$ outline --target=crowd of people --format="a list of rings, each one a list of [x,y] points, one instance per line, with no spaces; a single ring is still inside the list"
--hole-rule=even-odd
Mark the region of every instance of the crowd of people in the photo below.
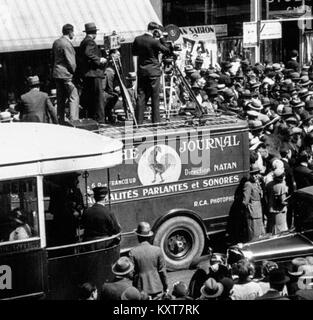
[[[247,120],[249,128],[250,178],[242,181],[235,196],[235,201],[230,215],[229,226],[230,241],[234,243],[247,241],[258,238],[266,233],[278,234],[293,227],[293,211],[288,201],[294,190],[313,185],[312,156],[313,132],[313,69],[312,65],[305,65],[301,69],[297,61],[298,52],[294,51],[291,60],[285,64],[268,62],[251,65],[247,61],[236,57],[217,66],[206,69],[201,68],[201,57],[197,58],[194,65],[185,66],[185,74],[196,97],[201,106],[203,114],[226,114]],[[186,92],[181,92],[181,99],[186,102],[180,108],[180,114],[190,113],[195,106]]]
[[[107,301],[130,300],[182,300],[186,301],[199,300],[219,301],[242,300],[313,300],[313,289],[311,285],[306,283],[306,279],[313,276],[313,265],[312,257],[292,259],[293,271],[285,270],[272,261],[264,261],[256,266],[246,259],[242,259],[230,266],[225,261],[222,255],[212,254],[208,259],[199,263],[189,282],[181,281],[174,282],[171,289],[167,286],[158,288],[157,284],[160,280],[157,274],[151,275],[155,269],[151,266],[152,262],[147,266],[147,259],[143,262],[131,256],[125,256],[118,259],[111,269],[115,276],[114,281],[105,283],[100,289],[89,283],[85,283],[81,286],[79,295],[81,300],[103,300]],[[162,277],[166,280],[166,273],[163,269]],[[149,278],[154,280],[149,282]]]

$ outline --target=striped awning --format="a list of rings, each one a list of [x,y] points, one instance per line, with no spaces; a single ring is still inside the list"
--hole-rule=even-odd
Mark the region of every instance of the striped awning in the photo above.
[[[83,32],[85,23],[91,22],[95,22],[99,30],[96,41],[100,44],[103,44],[103,36],[111,34],[115,31],[128,42],[133,41],[134,37],[145,31],[149,22],[154,21],[160,23],[159,19],[149,0],[0,0],[0,23],[1,27],[0,38],[0,52],[26,51],[31,50],[50,49],[54,40],[61,36],[62,26],[67,23],[74,25],[75,39],[73,44],[77,47],[85,35]]]

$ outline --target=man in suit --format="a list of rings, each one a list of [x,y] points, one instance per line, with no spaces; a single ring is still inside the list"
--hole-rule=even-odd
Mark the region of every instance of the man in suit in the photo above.
[[[290,59],[286,64],[286,69],[292,69],[296,72],[299,72],[300,70],[299,64],[297,60],[298,56],[299,55],[297,50],[292,50],[291,52]]]
[[[120,257],[114,264],[112,267],[112,271],[115,276],[114,282],[107,282],[103,284],[101,290],[99,298],[102,300],[108,301],[121,300],[122,293],[128,288],[132,287],[131,279],[134,268],[132,261],[127,257]]]
[[[302,151],[299,156],[299,160],[300,164],[294,169],[294,176],[297,188],[298,189],[299,189],[313,185],[313,171],[309,168],[309,164],[312,158],[306,151]]]
[[[84,241],[96,240],[105,237],[109,237],[116,234],[120,233],[121,229],[119,224],[115,217],[113,212],[108,209],[106,205],[106,201],[108,193],[108,187],[97,187],[93,189],[95,202],[96,203],[85,211],[82,216],[82,225],[84,229]]]
[[[133,285],[140,291],[144,291],[153,298],[155,298],[163,292],[167,292],[168,288],[166,268],[165,261],[161,249],[158,247],[150,244],[151,237],[153,236],[149,223],[145,222],[140,222],[137,228],[136,233],[138,237],[139,245],[130,251],[129,255],[134,264],[134,274]]]
[[[79,63],[79,74],[83,81],[83,85],[81,99],[81,104],[87,112],[87,116],[101,123],[105,122],[103,90],[102,80],[104,77],[104,67],[107,61],[104,57],[101,57],[101,52],[95,41],[98,29],[94,23],[86,23],[85,28],[86,36],[80,44],[79,53],[80,60]]]
[[[296,183],[294,177],[293,170],[290,165],[290,160],[292,156],[292,153],[290,149],[287,144],[284,144],[281,148],[280,150],[281,160],[283,162],[284,166],[286,184],[288,188],[288,194],[291,195],[296,189]],[[293,212],[292,207],[289,203],[288,205],[287,216],[287,220],[288,228],[291,228],[293,223]]]
[[[62,32],[63,36],[55,41],[52,48],[53,60],[53,78],[55,79],[57,91],[57,108],[58,120],[62,125],[65,121],[65,111],[66,105],[68,102],[69,110],[69,120],[79,120],[79,97],[77,89],[73,82],[73,76],[76,70],[76,55],[75,50],[71,41],[74,37],[74,27],[70,24],[63,25]]]
[[[282,295],[283,290],[286,284],[290,280],[289,277],[287,277],[283,271],[278,269],[275,269],[269,272],[269,280],[270,288],[265,294],[261,296],[256,298],[256,300],[291,300],[287,297]]]
[[[152,122],[155,123],[160,122],[159,101],[161,68],[159,60],[159,53],[170,53],[170,50],[164,44],[163,38],[159,39],[153,38],[156,33],[161,34],[159,25],[154,22],[150,22],[148,26],[148,32],[135,38],[132,49],[132,53],[134,57],[134,64],[138,79],[137,88],[138,95],[137,102],[136,112],[137,124],[143,124],[145,105],[151,96],[152,116]]]
[[[56,112],[48,96],[48,94],[40,91],[40,81],[38,76],[32,76],[27,79],[30,90],[26,94],[22,95],[20,101],[16,107],[16,111],[20,112],[20,121],[25,122],[40,122],[45,123],[52,122],[57,125],[58,121]]]

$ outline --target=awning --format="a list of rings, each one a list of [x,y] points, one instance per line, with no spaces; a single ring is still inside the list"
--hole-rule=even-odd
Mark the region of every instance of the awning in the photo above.
[[[58,125],[38,123],[1,123],[0,128],[0,148],[1,152],[0,161],[0,180],[11,179],[40,175],[44,175],[61,173],[108,168],[118,165],[122,163],[122,152],[123,144],[120,140],[111,138],[85,130]]]
[[[100,44],[103,44],[103,36],[108,35],[115,31],[128,42],[133,41],[134,37],[144,32],[149,22],[153,21],[160,23],[159,19],[149,0],[38,0],[0,0],[0,23],[1,27],[0,38],[0,52],[26,51],[31,50],[50,49],[53,43],[61,34],[62,26],[67,23],[74,25],[74,30],[76,37],[73,44],[77,47],[85,35],[83,32],[85,23],[91,22],[95,22],[99,30],[96,41]]]

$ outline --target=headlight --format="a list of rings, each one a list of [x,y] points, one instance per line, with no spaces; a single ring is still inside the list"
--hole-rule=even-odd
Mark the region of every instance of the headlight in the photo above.
[[[249,260],[249,261],[253,259],[253,253],[249,250],[243,250],[242,253],[244,257],[245,258]]]

